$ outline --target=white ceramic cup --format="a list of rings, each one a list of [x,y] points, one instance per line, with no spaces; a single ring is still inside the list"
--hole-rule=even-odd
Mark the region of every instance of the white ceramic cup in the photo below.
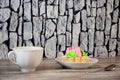
[[[8,57],[10,61],[20,66],[22,72],[29,72],[34,71],[37,69],[35,68],[39,66],[41,61],[42,61],[43,55],[43,48],[41,47],[15,47],[17,48],[13,48],[13,50],[8,53]],[[14,53],[16,60],[14,61],[11,57]]]

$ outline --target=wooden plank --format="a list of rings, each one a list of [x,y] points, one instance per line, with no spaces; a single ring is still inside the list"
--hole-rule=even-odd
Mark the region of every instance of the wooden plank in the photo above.
[[[120,64],[120,57],[115,57],[117,58],[99,58],[99,62],[97,64],[90,68],[84,69],[66,69],[64,68],[56,62],[55,61],[54,59],[44,59],[41,63],[37,69],[37,71],[28,73],[24,73],[20,72],[20,70],[19,66],[18,66],[14,64],[9,61],[0,61],[0,80],[89,80],[87,79],[91,80],[95,79],[96,80],[120,80],[120,69],[119,67],[112,71],[104,71],[102,70],[97,72],[93,72],[95,71],[103,68],[109,64],[115,63],[116,64]]]

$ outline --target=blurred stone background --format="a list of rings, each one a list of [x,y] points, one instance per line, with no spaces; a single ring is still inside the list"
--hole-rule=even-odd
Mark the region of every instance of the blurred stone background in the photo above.
[[[44,48],[44,57],[51,58],[53,58],[64,55],[66,48],[72,46],[79,46],[94,57],[112,57],[119,56],[120,54],[120,0],[0,0],[0,59],[7,59],[7,54],[13,47],[20,46],[40,46]]]

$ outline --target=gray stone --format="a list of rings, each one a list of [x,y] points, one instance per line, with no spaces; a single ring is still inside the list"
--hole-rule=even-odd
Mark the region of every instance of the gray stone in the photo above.
[[[57,19],[51,19],[55,25],[56,23],[57,25]]]
[[[108,57],[108,52],[106,46],[98,46],[100,47],[95,47],[95,49],[94,56],[97,57]]]
[[[82,10],[81,15],[82,15],[81,18],[82,21],[81,30],[86,31],[87,29],[87,25],[86,27],[87,21],[87,17],[86,10]]]
[[[49,5],[53,5],[51,4],[55,5],[58,5],[59,0],[48,0],[47,3]]]
[[[27,21],[31,21],[31,3],[29,1],[28,3],[24,3],[24,20]]]
[[[10,16],[10,9],[8,8],[3,8],[5,9],[0,9],[0,22],[4,22],[8,20]]]
[[[43,14],[39,16],[42,16],[44,20],[47,19],[46,14]]]
[[[8,31],[4,31],[0,30],[0,43],[4,43],[3,42],[8,40]]]
[[[117,38],[117,24],[113,24],[115,25],[112,25],[111,32],[111,38]]]
[[[76,13],[78,14],[74,14],[74,23],[79,23],[80,21],[80,12]]]
[[[117,56],[120,56],[120,42],[117,42],[117,53],[118,51]]]
[[[42,29],[42,19],[39,17],[33,17],[33,33],[34,37],[33,35],[34,41],[35,46],[41,46],[41,41],[40,43],[41,39],[40,41],[41,37],[40,36]]]
[[[71,46],[72,41],[71,38],[71,33],[70,32],[66,32],[66,44],[67,46]]]
[[[69,11],[68,15],[70,16],[68,16],[67,25],[67,31],[71,32],[72,23],[73,17],[73,9],[69,9],[68,13]]]
[[[81,49],[86,50],[84,51],[88,51],[88,46],[87,48],[88,42],[88,37],[86,36],[88,36],[87,32],[81,32],[80,35],[80,45]]]
[[[100,46],[103,45],[104,41],[104,35],[103,31],[96,31],[95,34],[95,44],[96,46]]]
[[[109,57],[116,57],[116,52],[114,51],[110,52],[109,53]]]
[[[91,0],[86,0],[86,10],[87,16],[90,16],[91,14]]]
[[[79,41],[80,29],[81,31],[80,26],[81,26],[79,22],[78,24],[73,24],[73,29],[72,33],[73,31],[72,36],[72,46],[78,46]]]
[[[74,0],[74,7],[75,11],[79,11],[79,10],[83,9],[83,8],[85,5],[85,0]]]
[[[33,17],[33,32],[38,32],[40,34],[42,30],[42,23],[43,25],[42,21],[42,17]]]
[[[108,45],[110,37],[111,36],[107,36],[106,34],[105,39],[105,45]]]
[[[58,18],[58,6],[54,6],[48,5],[47,8],[47,18]]]
[[[67,6],[68,10],[69,8],[73,8],[73,0],[67,0]]]
[[[114,0],[108,0],[107,3],[107,14],[111,14],[109,13],[113,12],[113,6]]]
[[[115,8],[117,8],[119,6],[120,0],[114,0],[115,2]]]
[[[18,12],[19,16],[21,16],[23,15],[23,8],[21,4],[19,8],[19,14]]]
[[[59,16],[58,20],[57,29],[57,34],[65,34],[66,30],[66,28],[67,16]]]
[[[0,23],[0,30],[4,24],[5,23]]]
[[[95,27],[95,18],[94,17],[91,17],[87,18],[87,28],[92,29],[96,28]]]
[[[14,43],[18,45],[16,46],[33,46],[33,45],[37,46],[41,46],[45,48],[47,43],[51,38],[55,36],[53,44],[54,44],[54,52],[53,56],[55,56],[55,57],[64,55],[64,50],[65,52],[66,47],[73,46],[81,46],[80,41],[82,44],[84,48],[85,46],[84,50],[88,52],[89,54],[93,54],[93,56],[95,51],[95,56],[106,56],[113,57],[117,55],[120,55],[120,42],[120,27],[119,8],[120,0],[20,0],[18,4],[13,5],[14,7],[11,6],[11,2],[14,0],[0,0],[0,41],[1,45],[5,43],[6,47],[10,50],[10,46],[5,42],[10,42],[10,37],[15,35],[15,39],[17,35],[18,40]],[[11,43],[12,47],[14,45],[12,40],[11,38],[12,44]],[[108,48],[109,54],[108,53],[106,47]],[[13,2],[17,2],[18,0],[17,0]],[[99,49],[98,50],[99,47],[103,47]],[[115,42],[114,40],[110,39],[115,39]],[[83,36],[83,38],[80,37]],[[86,37],[87,34],[87,39]],[[1,56],[2,57],[5,55]]]
[[[18,14],[14,12],[13,11],[11,17],[10,21],[10,25],[9,30],[12,31],[16,31],[16,29],[18,25]]]
[[[91,54],[93,54],[94,48],[94,31],[95,31],[93,27],[92,29],[88,29],[88,52]]]
[[[4,8],[2,7],[8,7],[9,5],[9,0],[0,0],[0,7]]]
[[[36,32],[33,33],[34,43],[35,46],[41,46],[40,37],[40,33],[36,31]]]
[[[52,36],[56,28],[56,25],[51,21],[53,20],[48,19],[50,20],[46,20],[46,26],[45,37],[48,38]]]
[[[81,10],[80,9],[80,0],[74,0],[74,5],[75,3],[74,8],[74,10],[77,11]]]
[[[46,19],[44,18],[41,20],[43,21],[42,25],[43,27],[42,28],[42,33],[40,33],[44,35],[45,33],[45,27],[44,26],[46,26]]]
[[[65,51],[66,42],[65,35],[58,35],[58,44],[60,51]]]
[[[96,25],[96,29],[99,30],[104,30],[105,26],[104,27],[105,23],[105,7],[101,7],[103,8],[99,8],[98,7],[97,12]]]
[[[24,3],[30,2],[32,0],[24,0]]]
[[[52,37],[46,41],[45,48],[45,56],[48,58],[55,58],[56,56],[56,45],[57,39],[56,41],[56,36],[54,36]]]
[[[38,0],[32,0],[32,15],[34,16],[38,16]]]
[[[8,46],[5,44],[0,44],[0,60],[7,60],[8,58]]]
[[[97,7],[103,7],[106,2],[106,0],[97,0]]]
[[[119,17],[119,21],[118,25],[119,23],[118,30],[118,37],[120,40],[120,19]]]
[[[25,42],[25,46],[33,46],[33,44],[31,40],[26,40]]]
[[[67,29],[66,30],[70,32],[71,32],[71,29],[72,25],[70,21],[68,21],[67,24]]]
[[[54,2],[54,0],[48,0],[47,3],[48,4],[53,4]]]
[[[66,7],[66,0],[59,0],[60,5],[59,3],[60,14],[59,12],[60,15],[64,15]]]
[[[97,13],[96,12],[96,8],[91,8],[91,16],[96,17]]]
[[[118,8],[114,10],[113,13],[113,21],[111,21],[117,23],[118,20],[119,10]]]
[[[13,10],[16,11],[18,10],[20,4],[20,0],[10,0],[10,5]]]
[[[109,39],[109,51],[114,51],[116,48],[117,40],[115,39]]]
[[[80,10],[83,9],[84,5],[85,7],[85,0],[80,0],[80,4],[79,7],[80,5]]]
[[[43,35],[41,35],[41,46],[44,47],[45,45],[45,36]]]
[[[23,0],[20,0],[20,5],[23,5],[24,2],[23,2]],[[25,0],[24,1],[25,1]]]
[[[41,1],[43,2],[39,2],[39,12],[40,10],[39,14],[41,15],[45,13],[45,1]]]
[[[32,39],[32,23],[30,22],[24,22],[23,31],[23,39],[26,40]]]
[[[18,36],[18,46],[22,46],[23,41],[22,40],[22,36]]]
[[[22,25],[23,19],[21,16],[19,19],[18,31],[18,34],[21,35],[22,35],[22,31],[23,27]]]
[[[70,21],[70,23],[73,19],[73,9],[69,9],[69,14],[68,12],[69,17],[68,15],[68,21]]]
[[[53,35],[57,35],[57,32],[54,32]]]
[[[63,52],[58,52],[57,55],[57,57],[61,57],[65,55],[64,54]]]
[[[92,8],[96,8],[97,4],[97,1],[96,0],[92,0]]]
[[[59,4],[59,0],[54,0],[54,5],[58,5]]]
[[[67,12],[66,10],[64,15],[68,15],[68,10]]]
[[[110,35],[111,23],[112,23],[111,20],[111,16],[108,14],[106,17],[106,22],[105,31],[105,35]]]
[[[18,41],[17,37],[17,33],[15,33],[11,32],[10,35],[10,44],[9,42],[10,46],[9,45],[10,49],[15,48],[13,47],[17,47],[17,39]]]
[[[7,29],[8,23],[6,22],[4,23],[0,23],[0,28],[2,31],[6,31]]]

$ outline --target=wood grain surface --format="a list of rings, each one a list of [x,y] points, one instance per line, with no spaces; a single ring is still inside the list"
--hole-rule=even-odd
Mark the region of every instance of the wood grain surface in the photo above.
[[[95,65],[89,68],[85,69],[67,69],[63,67],[56,62],[55,61],[54,59],[43,59],[43,60],[35,72],[23,73],[20,71],[20,67],[14,64],[9,61],[5,60],[7,61],[0,61],[0,80],[95,80],[93,79],[98,80],[120,80],[120,67],[116,67],[115,70],[111,71],[107,71],[101,70],[105,67],[110,64],[115,64],[120,65],[120,57],[116,57],[114,58],[98,58],[99,60],[99,62]],[[100,71],[97,71],[98,70]]]

